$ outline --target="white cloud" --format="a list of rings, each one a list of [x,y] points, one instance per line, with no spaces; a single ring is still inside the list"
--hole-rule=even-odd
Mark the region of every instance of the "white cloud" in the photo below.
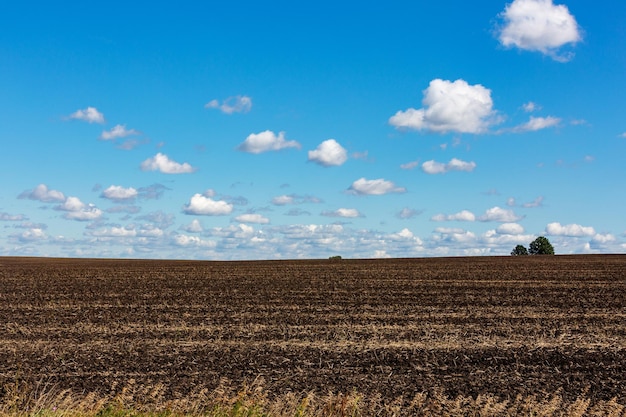
[[[406,192],[406,189],[402,187],[397,187],[393,182],[382,179],[368,180],[364,178],[361,178],[353,182],[354,183],[348,188],[349,192],[359,195],[382,195],[390,193],[402,193]]]
[[[28,230],[27,230],[22,233],[18,235],[13,235],[10,237],[17,238],[21,242],[31,242],[40,241],[48,239],[48,235],[40,228],[33,228]]]
[[[100,112],[94,107],[87,107],[86,109],[78,110],[70,115],[68,118],[72,119],[85,121],[89,123],[96,123],[101,124],[105,123],[104,115]]]
[[[403,164],[400,165],[400,168],[404,170],[412,170],[419,166],[419,160],[414,160],[416,161],[413,161]]]
[[[285,140],[285,133],[281,132],[277,135],[273,132],[269,130],[255,134],[250,134],[243,143],[240,144],[237,148],[239,151],[257,154],[269,151],[276,151],[288,148],[299,148],[302,146],[296,141],[289,141]]]
[[[442,214],[438,214],[431,217],[431,221],[465,221],[472,222],[476,220],[475,215],[471,212],[467,210],[463,210],[457,213],[448,215]]]
[[[618,136],[621,138],[626,138],[626,132],[625,132],[620,135]]]
[[[519,235],[524,233],[524,228],[520,225],[516,223],[502,223],[496,230],[498,234],[513,235]]]
[[[500,132],[505,132],[509,131],[515,133],[520,133],[532,131],[536,131],[548,128],[558,126],[562,119],[550,116],[546,117],[538,117],[530,116],[529,121],[525,123],[510,129],[504,129]]]
[[[427,161],[422,164],[422,169],[425,173],[430,174],[444,174],[451,171],[459,171],[472,172],[476,166],[476,162],[468,162],[453,158],[447,163],[442,163],[431,160]]]
[[[138,191],[132,187],[126,188],[120,186],[112,185],[106,189],[102,192],[101,197],[109,199],[115,201],[126,201],[135,199],[138,195]]]
[[[558,61],[564,62],[570,60],[574,54],[559,54],[559,48],[568,44],[575,44],[582,40],[581,32],[574,17],[565,5],[554,5],[552,0],[515,0],[510,4],[508,4],[500,16],[505,22],[499,33],[499,40],[504,47],[516,47],[523,50],[538,51]]]
[[[525,112],[529,113],[540,110],[541,108],[541,106],[531,101],[526,103],[525,102],[522,106],[522,108]]]
[[[65,195],[61,192],[56,190],[52,190],[48,188],[46,184],[40,184],[31,191],[25,191],[20,194],[18,198],[22,199],[26,198],[43,202],[61,202],[65,201]]]
[[[252,101],[251,97],[239,95],[227,98],[221,103],[216,99],[212,100],[205,105],[205,108],[214,109],[218,109],[226,114],[239,113],[246,113],[250,111],[252,106]]]
[[[23,221],[28,219],[23,215],[12,215],[8,213],[4,212],[0,212],[0,221]]]
[[[422,213],[422,211],[409,208],[405,207],[400,212],[396,213],[396,217],[402,219],[409,219],[413,218]]]
[[[554,236],[566,236],[573,237],[592,236],[596,234],[594,228],[589,226],[590,227],[583,226],[576,224],[572,224],[562,225],[558,222],[549,223],[546,227],[546,234]]]
[[[114,227],[97,230],[90,233],[91,236],[100,237],[125,238],[137,236],[137,232],[134,228],[130,227],[115,227]]]
[[[524,216],[519,216],[515,214],[513,210],[509,210],[501,208],[497,206],[486,210],[484,215],[481,216],[477,219],[480,221],[487,222],[494,221],[492,222],[511,223],[516,222],[522,219]]]
[[[183,228],[186,231],[192,233],[199,233],[203,231],[204,230],[202,225],[198,219],[194,219],[191,223]]]
[[[316,149],[308,152],[308,160],[326,167],[333,166],[339,166],[346,162],[347,158],[347,151],[334,139],[328,139],[320,144]]]
[[[320,214],[323,216],[331,217],[354,218],[360,217],[362,216],[360,212],[356,209],[342,208],[340,208],[334,211],[325,211]]]
[[[216,242],[209,240],[204,240],[196,236],[192,236],[180,234],[173,237],[173,243],[177,246],[186,247],[190,247],[213,248],[217,246]]]
[[[235,220],[241,223],[267,224],[271,222],[270,221],[269,219],[259,214],[251,213],[246,213],[248,214],[243,214],[236,217]]]
[[[272,199],[272,204],[275,205],[281,206],[285,205],[294,204],[294,197],[289,195],[280,195],[282,196],[277,196]]]
[[[118,124],[108,131],[103,131],[99,138],[102,140],[114,140],[118,138],[121,138],[133,135],[138,135],[141,133],[133,129],[128,130],[125,125]]]
[[[183,207],[183,212],[190,215],[229,215],[233,210],[233,205],[223,201],[216,201],[198,193],[191,197],[190,202]]]
[[[430,82],[429,87],[424,91],[423,108],[417,110],[411,107],[405,111],[399,111],[389,119],[389,123],[397,128],[404,128],[418,130],[424,130],[442,133],[450,132],[471,133],[477,134],[486,132],[490,126],[499,121],[494,110],[490,90],[479,84],[475,85],[470,85],[465,81],[461,79],[452,82],[445,80],[435,79]]]
[[[145,161],[141,163],[140,168],[144,171],[159,171],[166,174],[177,174],[192,173],[196,171],[196,169],[186,162],[182,164],[176,162],[172,160],[166,155],[158,152],[154,157],[146,159]]]
[[[103,212],[94,205],[92,204],[84,204],[79,198],[70,196],[66,199],[64,203],[56,207],[57,210],[66,211],[64,217],[71,220],[84,221],[96,220],[102,216]]]
[[[543,204],[544,197],[543,196],[539,196],[536,198],[531,202],[526,203],[522,204],[522,207],[525,208],[534,208],[542,206]]]

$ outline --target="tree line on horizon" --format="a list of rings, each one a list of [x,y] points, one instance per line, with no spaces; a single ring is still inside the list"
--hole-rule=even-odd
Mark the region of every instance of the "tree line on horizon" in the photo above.
[[[512,250],[511,255],[514,256],[537,255],[555,255],[554,248],[547,238],[542,235],[531,242],[528,249],[524,245],[519,244]]]

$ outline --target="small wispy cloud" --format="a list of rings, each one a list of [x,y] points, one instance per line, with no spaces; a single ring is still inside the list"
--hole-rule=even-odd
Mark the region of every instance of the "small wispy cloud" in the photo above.
[[[476,167],[476,163],[472,161],[470,162],[463,161],[456,158],[452,158],[448,163],[443,163],[432,160],[427,161],[422,164],[422,169],[424,173],[431,174],[444,174],[453,171],[457,171],[472,172]]]
[[[522,107],[523,111],[529,113],[540,110],[541,108],[541,106],[536,103],[530,101],[528,102],[523,104]]]
[[[476,216],[472,212],[468,210],[463,210],[459,212],[452,214],[437,214],[431,217],[431,221],[443,222],[444,221],[460,221],[473,222],[476,220]]]
[[[196,171],[196,169],[186,162],[181,164],[172,160],[166,155],[158,152],[154,157],[149,158],[142,162],[140,166],[141,170],[146,171],[159,171],[166,174],[181,174],[192,173]]]
[[[85,121],[89,123],[93,123],[104,124],[105,120],[103,113],[99,112],[95,107],[86,107],[88,108],[78,110],[67,117],[68,119],[73,120],[78,120]]]
[[[113,140],[126,137],[140,134],[140,132],[134,129],[127,129],[125,125],[118,124],[109,130],[102,132],[99,138],[106,141]]]
[[[270,222],[269,218],[257,213],[246,213],[235,217],[235,220],[240,223],[265,224],[269,224]]]
[[[360,178],[354,182],[348,189],[348,193],[359,195],[382,195],[390,193],[405,193],[407,188],[401,187],[397,187],[393,182],[382,179],[368,180],[364,178]]]
[[[551,116],[543,117],[537,117],[531,116],[528,122],[522,124],[508,129],[503,129],[497,132],[500,133],[519,133],[535,131],[557,126],[561,123],[562,119],[555,117]]]
[[[246,113],[250,111],[252,107],[252,98],[244,95],[237,95],[226,99],[221,102],[219,100],[215,99],[212,100],[206,104],[205,103],[205,108],[210,109],[217,109],[221,111],[226,114],[241,113]]]
[[[363,217],[361,213],[357,209],[351,208],[340,208],[333,211],[324,211],[320,214],[323,216],[329,217],[350,218],[354,218]]]

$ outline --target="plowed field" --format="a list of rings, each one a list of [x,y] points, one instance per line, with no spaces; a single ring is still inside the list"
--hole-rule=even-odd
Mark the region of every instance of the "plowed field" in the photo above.
[[[626,255],[488,257],[378,260],[219,262],[0,258],[0,387],[15,383],[44,383],[81,392],[113,393],[132,381],[146,386],[159,383],[166,387],[166,396],[179,397],[203,387],[213,389],[224,382],[236,386],[262,378],[265,388],[279,396],[287,392],[348,392],[379,393],[383,398],[410,397],[420,392],[439,392],[449,396],[491,394],[504,398],[560,392],[565,399],[583,395],[594,400],[626,399]]]

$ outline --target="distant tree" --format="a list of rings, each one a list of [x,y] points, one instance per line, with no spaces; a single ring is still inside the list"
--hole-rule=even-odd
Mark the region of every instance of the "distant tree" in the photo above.
[[[529,248],[529,255],[555,255],[554,249],[552,245],[546,237],[540,236],[530,243]]]
[[[334,255],[336,256],[331,256],[330,255],[329,260],[333,261],[337,261],[342,260],[342,257],[338,255]]]
[[[528,252],[528,251],[526,247],[520,244],[518,244],[513,250],[511,253],[512,256],[522,256],[530,254]]]

